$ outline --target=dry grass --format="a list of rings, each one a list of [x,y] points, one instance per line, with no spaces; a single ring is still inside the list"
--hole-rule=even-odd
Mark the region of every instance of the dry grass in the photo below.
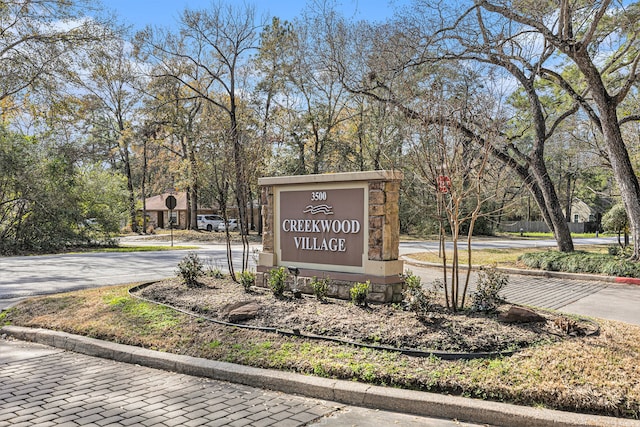
[[[29,300],[0,316],[0,322],[24,326],[43,327],[165,351],[256,366],[428,391],[443,392],[499,401],[605,415],[640,418],[640,327],[609,321],[601,321],[601,334],[595,337],[574,339],[530,348],[510,357],[464,361],[445,361],[435,358],[420,358],[341,345],[215,325],[156,305],[138,301],[129,296],[125,286],[80,291]]]

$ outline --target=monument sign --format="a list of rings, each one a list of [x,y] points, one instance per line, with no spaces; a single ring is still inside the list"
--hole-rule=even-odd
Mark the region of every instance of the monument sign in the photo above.
[[[312,277],[330,277],[334,296],[348,299],[348,290],[353,283],[369,280],[372,288],[371,299],[381,301],[398,300],[402,289],[402,261],[398,260],[399,229],[398,210],[399,186],[403,174],[393,171],[375,171],[369,172],[261,178],[263,213],[263,250],[260,254],[258,267],[259,279],[265,285],[268,271],[279,266],[293,267],[297,268],[303,281],[302,292],[311,290],[304,288]]]

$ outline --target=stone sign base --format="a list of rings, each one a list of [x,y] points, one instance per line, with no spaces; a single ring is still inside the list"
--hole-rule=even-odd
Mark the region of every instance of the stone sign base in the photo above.
[[[384,278],[388,283],[376,283],[381,277],[368,276],[364,275],[357,275],[345,273],[308,270],[301,270],[296,283],[294,275],[288,274],[286,281],[286,286],[289,291],[296,289],[305,294],[313,295],[314,291],[311,285],[314,278],[329,278],[327,297],[348,300],[350,299],[350,289],[357,283],[363,283],[370,280],[369,291],[367,301],[373,303],[397,303],[401,302],[403,298],[402,294],[405,289],[404,281],[400,273],[394,277],[388,276]],[[268,280],[269,276],[269,271],[264,271],[264,268],[259,268],[256,277],[256,286],[265,288],[269,288]]]

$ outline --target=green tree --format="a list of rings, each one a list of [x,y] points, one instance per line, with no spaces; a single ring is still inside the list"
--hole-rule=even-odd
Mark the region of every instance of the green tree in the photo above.
[[[132,166],[132,145],[135,137],[134,126],[141,96],[140,87],[140,77],[126,42],[120,39],[104,40],[102,47],[87,54],[81,62],[87,73],[78,73],[74,81],[77,87],[84,93],[83,100],[86,107],[86,121],[95,137],[102,140],[116,155],[117,159],[113,162],[127,179],[127,187],[129,194],[129,220],[132,231],[137,232],[137,223],[136,188]]]
[[[98,19],[99,14],[94,2],[86,0],[4,0],[0,8],[0,65],[0,100],[21,95],[29,88],[32,92],[35,88],[46,90],[59,86],[60,81],[65,81],[76,54],[95,47],[97,43],[104,41],[109,30],[107,21]],[[88,19],[86,15],[93,11],[94,18]],[[7,103],[2,112],[6,113]]]
[[[83,219],[77,195],[78,181],[72,161],[65,156],[65,152],[49,147],[32,137],[25,137],[0,127],[0,253],[7,254],[50,252],[60,250],[67,246],[85,242],[77,226]]]
[[[596,2],[575,2],[564,0],[557,3],[496,2],[484,0],[476,2],[457,21],[456,28],[467,28],[471,22],[477,29],[470,34],[474,40],[480,40],[483,50],[470,50],[466,43],[461,44],[457,54],[476,60],[491,62],[506,69],[515,77],[526,68],[517,65],[534,65],[529,72],[529,77],[518,79],[533,103],[539,95],[533,84],[538,78],[551,83],[561,92],[561,96],[570,98],[572,103],[554,122],[559,123],[580,109],[586,115],[603,138],[609,160],[628,215],[634,242],[640,241],[640,184],[634,171],[622,133],[622,125],[640,119],[637,107],[633,112],[625,111],[625,100],[635,92],[637,87],[640,50],[638,45],[640,5],[635,2],[627,6],[610,1]],[[557,125],[543,127],[545,110],[538,108],[536,114],[543,116],[535,119],[539,140],[555,131]],[[560,68],[569,64],[577,76],[565,75]],[[524,63],[521,59],[527,51],[521,41],[527,39],[532,41],[527,44],[529,59]],[[640,245],[636,244],[631,258],[640,261]],[[493,58],[499,58],[498,64]]]
[[[128,214],[128,197],[127,180],[125,176],[111,170],[106,170],[99,165],[92,165],[81,168],[78,172],[76,188],[80,212],[83,218],[87,219],[94,218],[101,232],[110,235],[118,233],[126,222]]]
[[[610,230],[616,232],[618,236],[618,242],[622,247],[626,247],[629,243],[628,234],[628,224],[629,226],[628,216],[624,206],[622,203],[618,203],[611,208],[602,218],[602,224],[605,230]],[[624,244],[620,241],[621,232],[624,232]]]

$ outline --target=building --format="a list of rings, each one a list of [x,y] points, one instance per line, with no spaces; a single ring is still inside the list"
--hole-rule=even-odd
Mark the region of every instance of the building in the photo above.
[[[155,228],[168,228],[170,222],[170,218],[173,218],[174,228],[179,229],[185,229],[188,222],[187,211],[187,192],[176,192],[174,193],[165,193],[147,198],[145,201],[146,207],[146,211],[148,218],[148,223]],[[173,195],[176,199],[176,207],[171,212],[166,205],[167,196]],[[200,214],[215,213],[214,209],[199,207],[197,212]]]
[[[187,192],[179,192],[169,193],[167,192],[162,194],[150,197],[145,199],[148,224],[156,228],[164,229],[169,227],[170,215],[174,220],[174,229],[185,229],[188,222],[187,201]],[[249,228],[257,231],[260,218],[260,208],[257,201],[253,201],[253,206],[249,206],[247,213],[249,220]],[[198,206],[197,214],[220,214],[218,209],[209,207]],[[170,212],[166,205],[166,200],[169,195],[173,195],[176,199],[176,207]],[[238,218],[238,209],[234,206],[227,209],[228,218]]]

